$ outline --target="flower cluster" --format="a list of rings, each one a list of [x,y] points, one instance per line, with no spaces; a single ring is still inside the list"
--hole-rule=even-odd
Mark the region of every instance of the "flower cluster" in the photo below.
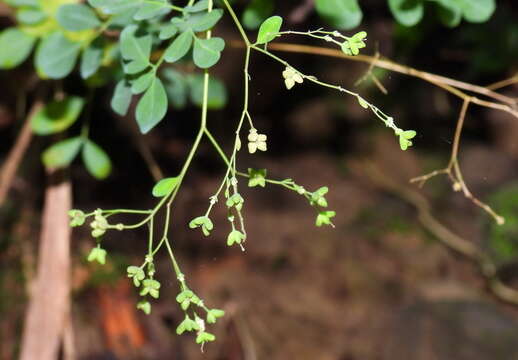
[[[290,67],[285,67],[287,68],[283,71],[282,75],[285,80],[284,81],[287,88],[289,90],[297,83],[301,84],[302,82],[303,84],[303,78],[301,74],[294,69]]]
[[[248,142],[248,147],[249,153],[253,154],[257,151],[255,150],[266,151],[267,149],[267,135],[263,134],[259,134],[255,128],[252,128],[249,133],[248,138],[249,144]]]

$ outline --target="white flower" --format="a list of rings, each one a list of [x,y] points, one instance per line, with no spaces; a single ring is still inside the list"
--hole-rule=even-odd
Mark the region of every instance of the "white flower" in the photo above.
[[[266,151],[267,149],[267,143],[266,145],[267,136],[263,134],[258,134],[256,129],[254,128],[250,130],[248,137],[249,144],[248,142],[248,149],[251,154],[255,153],[257,151],[255,150]]]
[[[288,90],[292,88],[295,84],[296,83],[301,83],[303,82],[303,78],[301,74],[294,69],[290,67],[286,67],[282,74],[284,79],[285,84]]]

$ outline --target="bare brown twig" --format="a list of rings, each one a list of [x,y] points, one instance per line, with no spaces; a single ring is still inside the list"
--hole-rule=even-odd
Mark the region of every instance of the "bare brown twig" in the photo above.
[[[435,170],[428,174],[413,178],[409,181],[412,183],[418,183],[419,187],[421,187],[430,179],[438,175],[446,174],[452,182],[452,187],[454,191],[462,191],[465,197],[472,201],[477,206],[478,206],[492,216],[499,225],[503,224],[505,220],[502,216],[498,215],[491,207],[474,196],[467,186],[463,178],[458,159],[458,154],[461,135],[466,116],[467,110],[470,103],[470,98],[464,100],[457,123],[452,148],[450,160],[447,167],[443,169]]]
[[[373,82],[383,94],[387,95],[388,91],[379,80],[373,72],[374,66],[374,62],[372,62],[366,72],[361,78],[356,81],[354,85],[357,86],[369,78],[373,81]],[[375,57],[379,59],[380,55],[379,52],[376,52]]]
[[[491,90],[495,90],[512,85],[518,83],[518,74],[517,74],[513,76],[513,77],[496,82],[487,86],[487,88]]]
[[[371,64],[377,67],[407,75],[419,78],[436,85],[455,95],[464,99],[470,97],[472,102],[479,105],[505,111],[518,118],[518,100],[496,92],[485,87],[471,84],[439,75],[422,71],[396,63],[388,59],[378,58],[374,56],[363,55],[349,56],[345,54],[340,50],[322,47],[285,43],[271,43],[267,46],[270,50],[287,52],[313,54],[339,58]],[[469,95],[459,90],[460,89],[465,90],[491,98],[499,102],[485,101]],[[243,43],[239,41],[232,41],[231,45],[237,47],[244,47]]]
[[[2,206],[4,202],[8,192],[11,187],[14,177],[22,159],[29,145],[32,138],[31,119],[39,110],[44,104],[40,101],[36,101],[33,105],[19,133],[14,145],[8,155],[1,170],[0,177],[0,206]]]
[[[501,300],[518,306],[518,290],[507,285],[500,280],[497,273],[497,267],[494,263],[478,246],[454,233],[433,216],[428,200],[419,193],[390,179],[386,173],[382,173],[374,163],[367,161],[361,161],[362,166],[358,166],[359,162],[352,165],[353,170],[368,176],[372,183],[382,189],[395,194],[414,206],[418,212],[418,219],[424,228],[434,235],[442,244],[455,251],[477,264],[481,272],[487,280],[487,284],[492,293]]]

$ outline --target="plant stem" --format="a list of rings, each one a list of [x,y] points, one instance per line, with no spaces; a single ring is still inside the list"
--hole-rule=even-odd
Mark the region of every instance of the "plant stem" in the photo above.
[[[223,1],[229,12],[233,20],[241,35],[241,36],[247,47],[250,47],[251,43],[248,38],[240,22],[233,9],[229,3],[228,0],[223,0]]]

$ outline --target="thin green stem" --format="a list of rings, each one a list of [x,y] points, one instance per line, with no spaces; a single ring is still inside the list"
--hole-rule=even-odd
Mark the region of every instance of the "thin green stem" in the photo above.
[[[233,9],[229,3],[228,0],[223,0],[224,3],[241,35],[241,36],[247,47],[250,47],[251,43],[246,34],[243,27]]]
[[[324,87],[330,88],[348,94],[357,98],[360,104],[365,104],[380,120],[384,122],[386,126],[391,128],[396,132],[401,130],[394,123],[392,117],[384,113],[378,108],[364,99],[359,94],[344,88],[340,86],[324,82],[317,79],[316,77],[307,75],[301,72],[284,60],[269,52],[269,51],[254,45],[252,45],[249,47],[266,55],[287,67],[291,68],[298,72],[300,76],[309,81]]]

